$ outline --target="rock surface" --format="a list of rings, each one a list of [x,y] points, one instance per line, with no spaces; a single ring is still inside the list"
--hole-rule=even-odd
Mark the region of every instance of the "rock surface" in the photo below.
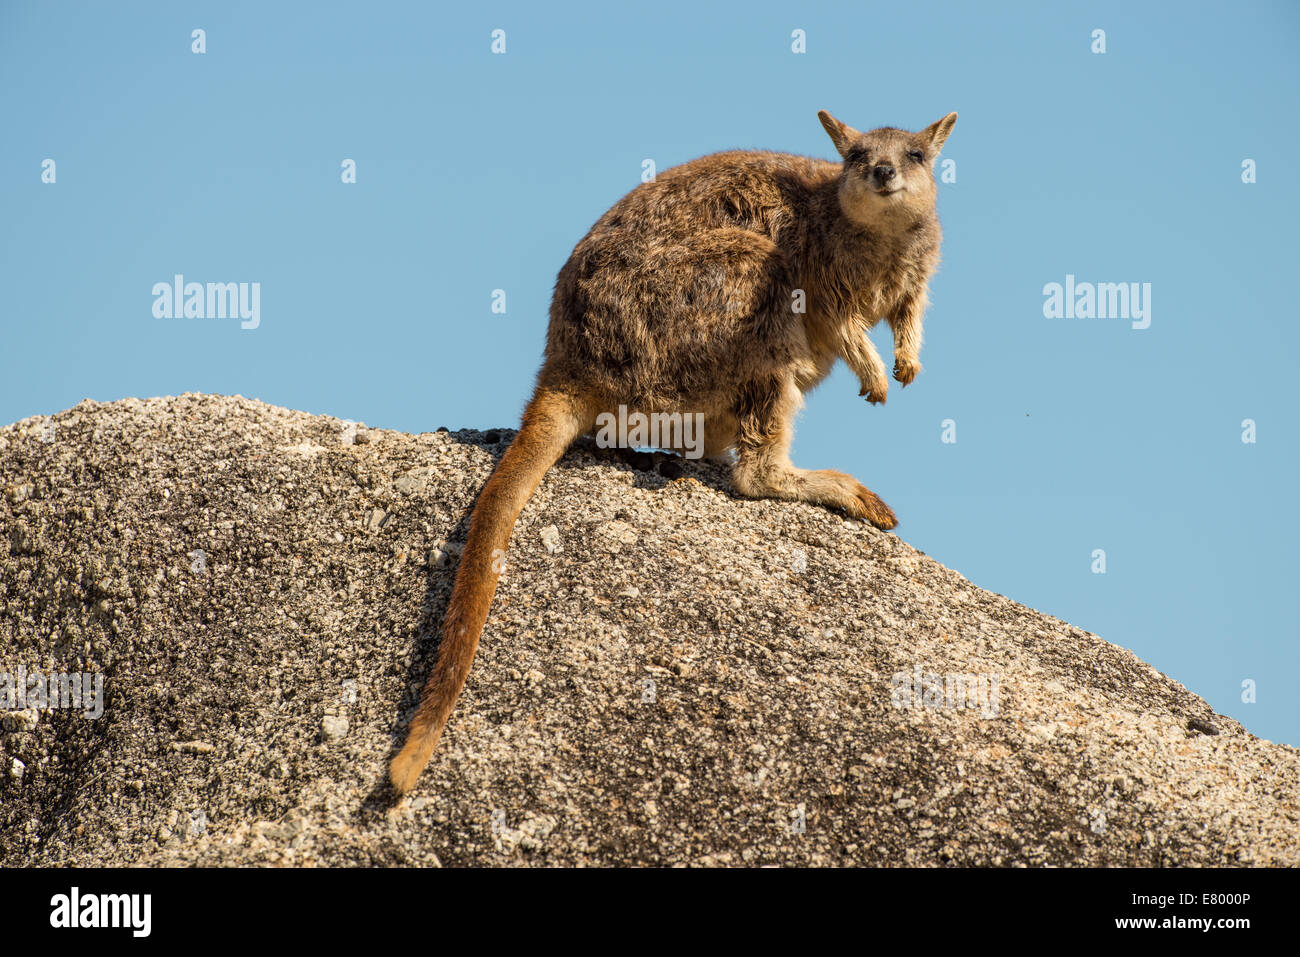
[[[383,776],[431,659],[473,498],[513,432],[399,434],[230,397],[191,395],[94,404],[0,428],[0,671],[102,673],[103,716],[39,706],[0,713],[0,864],[439,864],[1300,865],[1300,751],[1259,739],[1129,653],[1063,622],[984,591],[890,535],[813,506],[733,498],[719,467],[576,446],[549,475],[520,520],[475,668],[434,760],[409,803],[390,811]],[[920,669],[922,695],[905,694]],[[925,675],[947,676],[939,694]]]

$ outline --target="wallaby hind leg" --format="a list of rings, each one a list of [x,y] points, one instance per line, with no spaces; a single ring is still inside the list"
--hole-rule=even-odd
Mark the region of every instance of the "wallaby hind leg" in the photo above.
[[[839,508],[852,517],[865,520],[882,529],[891,529],[898,523],[894,513],[879,497],[848,474],[834,470],[809,470],[797,468],[790,462],[789,451],[793,436],[793,420],[801,402],[801,395],[790,377],[774,376],[748,384],[740,390],[737,406],[737,460],[733,470],[733,482],[739,494],[759,498],[772,498],[803,501]]]

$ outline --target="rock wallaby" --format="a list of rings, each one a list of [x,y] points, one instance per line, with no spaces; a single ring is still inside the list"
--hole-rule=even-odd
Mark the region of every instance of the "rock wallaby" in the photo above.
[[[896,525],[895,514],[878,496],[843,471],[797,469],[789,459],[793,421],[804,394],[827,376],[839,358],[859,377],[861,393],[872,404],[886,401],[887,370],[866,332],[884,317],[893,331],[895,378],[906,387],[917,376],[929,277],[938,263],[940,236],[933,165],[957,118],[953,112],[917,133],[889,127],[860,132],[823,111],[817,114],[841,158],[841,163],[774,152],[732,151],[709,155],[668,170],[626,195],[596,222],[559,272],[551,306],[544,361],[518,433],[479,495],[444,621],[438,656],[389,777],[399,798],[411,790],[431,756],[469,672],[502,568],[514,522],[544,476],[577,437],[593,431],[598,416],[625,407],[648,416],[703,413],[705,456],[730,458],[734,488],[742,495],[819,503],[886,530]]]

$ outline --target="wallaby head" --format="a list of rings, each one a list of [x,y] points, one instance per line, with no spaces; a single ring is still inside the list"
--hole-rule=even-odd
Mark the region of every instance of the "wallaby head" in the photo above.
[[[889,126],[860,132],[823,110],[817,114],[844,162],[839,187],[840,208],[846,217],[857,224],[885,231],[906,228],[916,221],[934,215],[936,193],[933,165],[957,118],[954,111],[916,134]]]

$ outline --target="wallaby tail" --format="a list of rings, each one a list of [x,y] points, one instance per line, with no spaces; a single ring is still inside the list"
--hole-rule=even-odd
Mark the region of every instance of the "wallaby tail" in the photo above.
[[[572,441],[590,427],[584,405],[577,397],[539,388],[524,413],[522,427],[485,485],[472,512],[470,527],[442,628],[442,635],[436,664],[424,688],[404,746],[390,765],[390,780],[399,798],[411,790],[429,761],[469,673],[504,563],[505,552],[517,517],[551,466],[561,457]]]

